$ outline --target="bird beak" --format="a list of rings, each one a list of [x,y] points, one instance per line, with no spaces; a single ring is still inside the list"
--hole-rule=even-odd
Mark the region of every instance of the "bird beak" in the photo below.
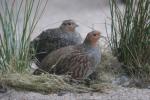
[[[75,24],[75,27],[78,27],[80,25]]]
[[[100,34],[100,38],[105,38],[105,36],[101,35]]]

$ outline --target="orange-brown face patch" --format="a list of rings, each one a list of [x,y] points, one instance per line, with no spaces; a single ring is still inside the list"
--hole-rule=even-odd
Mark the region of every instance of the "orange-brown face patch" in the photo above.
[[[88,33],[87,37],[92,44],[97,42],[99,40],[100,36],[101,33],[97,31],[93,31],[89,33]]]

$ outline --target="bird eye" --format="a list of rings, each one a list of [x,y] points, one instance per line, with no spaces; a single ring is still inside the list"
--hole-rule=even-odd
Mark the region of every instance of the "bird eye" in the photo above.
[[[68,23],[68,25],[71,25],[71,23]]]
[[[97,34],[93,34],[93,36],[97,36]]]

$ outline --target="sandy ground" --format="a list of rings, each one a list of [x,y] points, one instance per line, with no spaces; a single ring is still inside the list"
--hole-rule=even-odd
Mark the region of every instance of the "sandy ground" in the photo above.
[[[0,100],[150,100],[150,90],[148,89],[142,89],[130,88],[126,88],[120,87],[114,90],[110,90],[106,92],[108,93],[85,93],[81,94],[73,93],[67,93],[61,96],[57,95],[59,94],[54,94],[44,95],[39,93],[29,92],[18,92],[14,90],[8,91],[8,92],[4,94],[0,94]]]

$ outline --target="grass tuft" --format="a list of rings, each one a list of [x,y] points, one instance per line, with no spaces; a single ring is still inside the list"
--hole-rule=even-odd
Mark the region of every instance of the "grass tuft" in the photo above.
[[[125,71],[131,76],[146,79],[150,74],[150,4],[149,0],[125,0],[125,4],[122,10],[116,2],[116,0],[110,0],[111,19],[111,41],[110,45],[114,55],[118,58],[120,62],[123,62]]]
[[[42,15],[47,3],[47,0],[43,2],[43,0],[0,0],[0,28],[2,31],[2,33],[0,35],[0,68],[1,72],[5,73],[8,72],[26,72],[30,67],[30,61],[31,55],[29,51],[30,41],[31,35],[37,24]]]
[[[4,84],[10,87],[12,87],[16,89],[21,90],[33,91],[43,93],[56,93],[61,91],[72,92],[82,93],[94,91],[104,92],[109,89],[112,87],[110,85],[101,83],[102,84],[93,84],[89,87],[88,87],[83,84],[69,84],[71,83],[67,81],[71,79],[67,76],[61,76],[48,74],[44,74],[39,76],[27,74],[13,73],[8,73],[10,74],[2,75],[0,77],[1,84]]]

